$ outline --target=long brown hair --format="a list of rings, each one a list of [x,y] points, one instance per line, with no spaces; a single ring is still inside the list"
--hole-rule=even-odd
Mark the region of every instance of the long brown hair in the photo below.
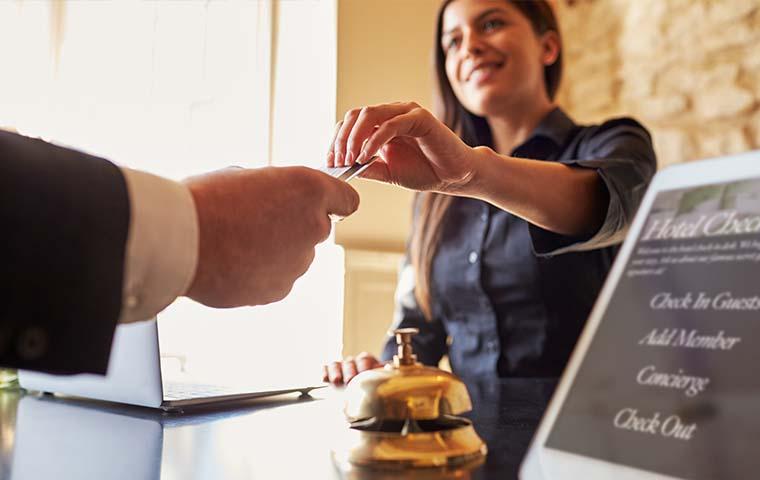
[[[410,244],[410,256],[416,279],[415,294],[419,306],[427,319],[432,320],[431,293],[431,277],[432,263],[442,231],[442,223],[453,197],[443,194],[426,192],[415,195],[415,225]],[[436,79],[435,104],[435,114],[441,121],[460,136],[464,142],[471,146],[486,146],[493,147],[492,133],[486,119],[469,112],[457,99],[448,80],[445,69],[445,53],[441,44],[444,10],[454,0],[444,0],[438,12],[435,43],[434,64]],[[551,5],[545,0],[504,0],[509,2],[529,20],[535,33],[540,35],[553,30],[559,36],[559,27]],[[559,86],[562,70],[562,52],[560,48],[557,60],[544,68],[545,86],[550,99],[554,98]]]

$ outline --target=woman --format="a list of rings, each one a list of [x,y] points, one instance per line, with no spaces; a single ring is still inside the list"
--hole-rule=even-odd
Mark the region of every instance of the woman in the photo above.
[[[546,1],[474,0],[444,0],[437,21],[436,68],[441,121],[414,103],[385,104],[350,111],[339,125],[327,159],[329,167],[363,163],[378,156],[362,176],[420,191],[416,198],[413,231],[398,288],[395,327],[418,327],[414,348],[420,361],[433,366],[447,353],[454,372],[464,376],[559,376],[564,368],[637,207],[657,166],[649,134],[640,124],[626,117],[591,126],[577,126],[553,101],[562,71],[561,37],[551,7]],[[325,379],[337,385],[348,381],[359,371],[380,365],[380,360],[365,354],[326,366]],[[391,359],[394,349],[390,338],[381,360]]]

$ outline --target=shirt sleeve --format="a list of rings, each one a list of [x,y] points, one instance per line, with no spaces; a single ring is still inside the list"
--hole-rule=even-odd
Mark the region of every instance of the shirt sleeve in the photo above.
[[[188,188],[180,183],[143,172],[122,168],[128,190],[131,208],[131,215],[127,242],[120,323],[127,323],[151,318],[187,291],[194,275],[198,257],[198,225],[194,202]]]
[[[437,366],[447,350],[446,340],[447,334],[441,321],[437,319],[427,320],[418,305],[414,293],[414,287],[415,283],[413,266],[406,260],[401,270],[395,296],[395,306],[394,319],[391,330],[401,328],[419,328],[419,333],[412,338],[414,353],[422,364],[433,366]],[[396,342],[394,336],[388,336],[381,357],[385,361],[392,360],[397,351]]]
[[[596,128],[579,151],[580,158],[561,162],[570,166],[595,169],[606,187],[609,197],[605,219],[601,227],[592,235],[575,237],[558,234],[532,224],[528,224],[534,252],[538,256],[547,257],[564,253],[598,249],[617,244],[623,241],[637,209],[656,170],[656,158],[650,136],[646,129],[633,119],[623,118],[609,121]]]

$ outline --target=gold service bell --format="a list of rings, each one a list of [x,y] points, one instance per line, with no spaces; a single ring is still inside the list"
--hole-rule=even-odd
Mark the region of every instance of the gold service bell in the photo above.
[[[480,464],[487,453],[487,448],[468,419],[455,416],[473,409],[465,384],[452,373],[418,363],[412,349],[411,338],[420,331],[414,327],[394,331],[399,350],[390,364],[360,373],[346,387],[345,414],[350,424],[343,445],[333,449],[333,455],[337,464],[346,468],[357,467],[361,468],[400,469],[423,467],[457,468]]]

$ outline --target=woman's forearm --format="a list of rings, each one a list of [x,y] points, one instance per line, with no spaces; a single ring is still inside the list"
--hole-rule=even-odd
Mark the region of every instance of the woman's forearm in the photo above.
[[[486,147],[474,148],[473,174],[471,180],[457,194],[486,201],[547,230],[561,234],[575,236],[591,234],[599,229],[603,223],[609,201],[609,194],[604,183],[595,170],[572,167],[555,162],[532,160],[501,155]]]

